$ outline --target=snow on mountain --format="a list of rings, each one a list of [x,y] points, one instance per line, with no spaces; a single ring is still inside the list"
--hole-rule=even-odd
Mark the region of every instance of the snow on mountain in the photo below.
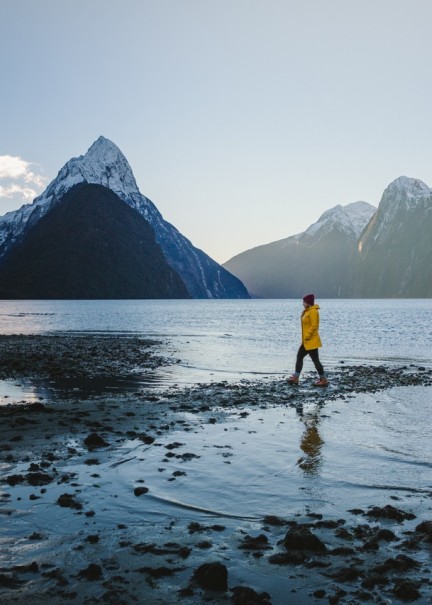
[[[0,218],[0,250],[3,254],[14,243],[18,240],[26,228],[38,221],[68,190],[78,183],[85,182],[92,184],[100,184],[109,188],[135,208],[140,201],[145,206],[144,198],[139,191],[131,169],[126,159],[119,149],[109,140],[101,136],[90,148],[86,154],[77,158],[73,158],[65,164],[56,177],[49,185],[45,191],[30,204],[26,204],[17,210],[8,213]],[[1,251],[1,246],[6,244],[6,249]]]
[[[22,238],[28,228],[34,224],[54,205],[60,201],[65,193],[76,184],[83,182],[102,185],[112,190],[125,202],[140,213],[153,227],[157,241],[161,246],[169,264],[180,274],[191,296],[197,298],[247,298],[248,294],[242,283],[204,253],[196,248],[172,225],[165,221],[155,205],[146,197],[140,193],[130,165],[123,154],[116,145],[101,135],[83,156],[69,160],[42,194],[29,204],[0,218],[0,259],[16,243]]]
[[[399,212],[409,211],[421,206],[430,206],[432,198],[432,189],[427,186],[424,182],[418,179],[401,176],[392,182],[386,189],[383,194],[377,211],[367,230],[363,235],[359,243],[359,248],[360,252],[364,248],[365,242],[377,241],[385,237],[389,229],[394,229],[394,221],[396,216]]]
[[[377,211],[362,235],[358,245],[357,261],[354,273],[354,295],[365,297],[432,297],[432,248],[431,243],[432,221],[432,189],[418,179],[400,177],[390,184],[384,192]]]
[[[375,207],[368,203],[363,201],[359,201],[343,206],[339,204],[323,213],[317,222],[311,225],[301,236],[322,236],[328,233],[335,228],[344,232],[350,237],[357,239],[376,211]]]
[[[253,295],[265,298],[294,298],[302,296],[309,291],[317,292],[321,298],[347,296],[350,279],[351,262],[359,236],[377,209],[366,202],[355,202],[345,206],[339,205],[324,212],[317,222],[310,226],[305,232],[274,242],[254,248],[232,258],[223,265],[235,275],[240,278]]]

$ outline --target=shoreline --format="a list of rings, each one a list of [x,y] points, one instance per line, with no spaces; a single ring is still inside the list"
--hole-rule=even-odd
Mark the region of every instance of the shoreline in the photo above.
[[[192,387],[99,396],[83,400],[79,395],[68,399],[0,407],[0,436],[2,552],[0,556],[0,600],[5,603],[59,603],[59,599],[75,605],[83,603],[202,603],[253,603],[285,605],[287,592],[294,603],[347,603],[428,602],[431,597],[430,566],[432,527],[428,493],[417,498],[415,519],[408,499],[397,499],[393,491],[385,504],[371,500],[366,507],[325,514],[293,503],[291,515],[280,515],[281,503],[268,510],[255,509],[252,501],[244,512],[222,509],[223,498],[204,508],[182,499],[189,486],[199,486],[199,473],[211,473],[214,465],[233,473],[243,456],[241,445],[248,438],[253,445],[254,433],[266,417],[282,425],[300,418],[302,430],[313,416],[331,419],[330,412],[340,414],[350,400],[397,388],[428,388],[432,385],[432,371],[414,366],[398,368],[341,365],[332,375],[332,388],[323,391],[311,388],[307,374],[299,389],[280,379],[204,384]],[[306,475],[316,469],[319,442],[312,426],[303,460],[296,463]],[[91,354],[95,341],[90,338],[78,364],[97,375],[99,358]],[[26,356],[24,347],[15,355],[28,360],[27,376],[36,377],[30,356]],[[152,355],[149,343],[146,361],[153,368],[164,359]],[[34,337],[34,344],[54,337]]]

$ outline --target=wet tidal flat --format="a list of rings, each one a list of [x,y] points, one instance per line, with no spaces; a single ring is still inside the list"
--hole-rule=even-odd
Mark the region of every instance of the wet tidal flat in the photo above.
[[[341,366],[332,371],[330,388],[318,391],[311,386],[313,376],[306,376],[299,387],[291,387],[283,378],[155,389],[142,387],[134,392],[104,393],[89,397],[38,398],[0,407],[0,515],[1,537],[0,566],[0,602],[5,603],[180,603],[257,603],[279,605],[290,603],[427,603],[431,601],[432,507],[432,454],[429,442],[432,372],[420,366]],[[90,354],[98,344],[90,339],[76,359],[85,359],[85,372],[98,376],[98,356]],[[150,351],[128,366],[125,346],[123,364],[135,370],[159,364]],[[35,367],[15,350],[26,378],[36,378],[43,370]],[[39,340],[39,348],[51,346],[55,357],[57,342]],[[125,375],[112,359],[111,374]],[[67,349],[73,353],[75,340],[69,339]]]

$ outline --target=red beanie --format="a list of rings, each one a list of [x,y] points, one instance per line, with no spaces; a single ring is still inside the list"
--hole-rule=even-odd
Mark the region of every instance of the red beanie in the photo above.
[[[314,304],[315,298],[314,294],[308,294],[303,297],[303,301],[307,304],[311,306],[315,305]]]

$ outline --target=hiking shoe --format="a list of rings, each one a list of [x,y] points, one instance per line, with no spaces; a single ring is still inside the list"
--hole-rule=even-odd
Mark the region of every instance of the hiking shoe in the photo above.
[[[299,384],[299,380],[298,376],[294,375],[292,375],[292,376],[288,378],[288,383],[293,385],[297,385]]]
[[[327,387],[329,383],[328,382],[327,378],[323,377],[320,377],[314,384],[314,386],[319,387]]]

